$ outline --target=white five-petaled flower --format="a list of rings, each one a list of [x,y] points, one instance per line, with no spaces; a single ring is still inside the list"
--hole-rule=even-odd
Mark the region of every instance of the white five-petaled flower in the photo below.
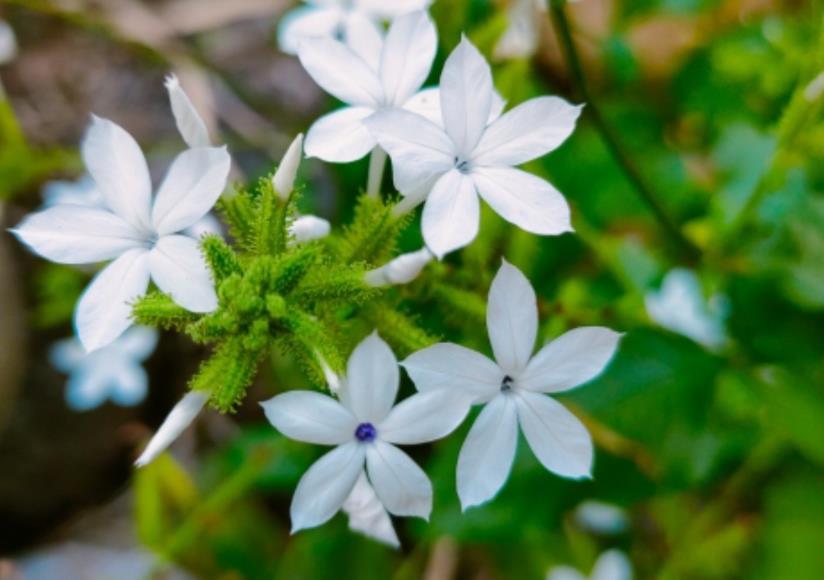
[[[393,407],[400,381],[398,364],[390,347],[374,332],[359,344],[352,353],[339,392],[340,400],[315,392],[293,391],[279,395],[262,404],[268,419],[280,432],[290,438],[316,444],[337,446],[313,464],[299,482],[291,506],[292,531],[318,526],[326,522],[338,512],[353,490],[365,466],[369,480],[382,504],[391,515],[429,517],[432,506],[432,486],[426,474],[395,444],[419,444],[439,439],[450,433],[462,422],[468,411],[468,400],[464,394],[444,391],[416,394]]]
[[[141,402],[146,396],[148,385],[148,375],[140,364],[147,359],[155,349],[158,339],[157,330],[145,327],[137,326],[130,329],[115,341],[106,347],[91,353],[86,352],[76,338],[65,339],[55,344],[50,350],[50,361],[60,371],[70,375],[66,391],[66,401],[69,407],[78,411],[90,410],[99,406],[108,399],[120,406],[134,406]]]
[[[491,70],[481,53],[464,37],[446,61],[440,80],[440,96],[443,127],[415,113],[397,109],[377,112],[364,122],[392,160],[396,188],[409,199],[406,204],[425,203],[422,220],[423,236],[428,247],[438,257],[470,243],[477,234],[480,216],[479,195],[502,217],[529,232],[546,235],[557,235],[571,230],[569,206],[563,196],[545,180],[514,167],[554,150],[572,133],[581,108],[556,97],[534,98],[490,121],[495,100]]]
[[[496,362],[476,352],[455,344],[441,343],[415,353],[402,363],[420,392],[463,392],[485,406],[472,427],[459,455],[457,470],[458,494],[464,509],[491,499],[506,482],[516,451],[519,424],[530,447],[544,467],[562,476],[573,478],[589,477],[593,456],[592,441],[584,425],[562,405],[544,394],[567,391],[594,378],[605,368],[616,349],[620,335],[606,328],[588,327],[572,330],[549,343],[532,357],[538,326],[536,295],[529,282],[517,268],[504,261],[490,288],[487,310],[487,326]]]
[[[431,4],[431,0],[307,0],[306,5],[293,10],[282,17],[278,29],[278,39],[281,50],[289,54],[297,54],[301,42],[308,38],[326,37],[341,40],[356,50],[369,50],[375,47],[369,45],[376,35],[382,32],[381,23],[411,12],[424,9]]]
[[[571,567],[567,566],[557,566],[551,569],[547,575],[546,580],[632,580],[633,574],[631,563],[624,553],[619,550],[613,549],[605,552],[599,557],[594,566],[591,573],[588,577]]]
[[[308,131],[305,145],[306,155],[331,162],[348,162],[360,159],[376,147],[376,140],[364,124],[364,120],[379,111],[415,105],[414,98],[429,74],[437,49],[437,34],[433,23],[427,12],[419,11],[398,17],[392,24],[385,38],[376,33],[368,48],[360,51],[331,38],[309,38],[300,43],[298,55],[306,71],[323,89],[348,105],[317,120]]]
[[[199,147],[184,151],[175,159],[154,198],[147,163],[137,143],[123,128],[108,120],[94,116],[82,146],[83,159],[106,205],[102,208],[62,204],[28,216],[13,232],[41,256],[59,263],[80,264],[113,261],[96,276],[79,301],[75,314],[75,325],[79,339],[89,352],[109,344],[130,327],[131,301],[144,294],[151,280],[181,306],[194,312],[209,312],[218,305],[210,273],[195,238],[179,234],[196,223],[212,208],[224,189],[231,164],[226,148]]]

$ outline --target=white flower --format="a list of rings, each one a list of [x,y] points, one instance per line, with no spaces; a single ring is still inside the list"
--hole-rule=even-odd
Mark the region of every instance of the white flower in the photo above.
[[[289,54],[297,54],[301,42],[308,38],[327,37],[341,40],[355,49],[362,48],[368,49],[368,43],[382,32],[380,21],[390,21],[401,15],[427,8],[433,0],[306,0],[306,5],[293,10],[282,17],[278,29],[278,39],[281,50]]]
[[[331,228],[330,223],[325,219],[312,215],[301,216],[294,220],[289,226],[289,232],[294,242],[299,244],[323,238],[330,234]]]
[[[7,22],[0,20],[0,64],[5,64],[16,58],[18,47],[16,37],[12,28]]]
[[[299,134],[291,143],[283,157],[272,179],[272,182],[276,192],[280,198],[285,199],[289,197],[293,190],[303,153],[303,134]]]
[[[157,330],[140,326],[132,328],[108,346],[88,354],[75,338],[63,340],[55,344],[50,350],[50,361],[60,371],[70,375],[66,392],[66,400],[69,407],[78,411],[90,410],[99,406],[108,399],[121,406],[134,406],[141,402],[146,396],[148,385],[148,377],[141,365],[155,349],[158,339]]]
[[[422,219],[423,235],[429,249],[438,257],[470,243],[477,234],[480,216],[479,195],[501,216],[529,232],[551,236],[571,231],[569,208],[563,196],[546,181],[513,167],[541,156],[558,147],[572,132],[581,109],[557,97],[541,97],[532,99],[507,112],[490,123],[495,97],[490,66],[465,37],[447,60],[441,76],[440,97],[444,128],[419,115],[398,109],[378,112],[365,121],[380,145],[391,156],[396,188],[414,204],[426,201]]]
[[[539,44],[540,23],[547,8],[545,0],[511,0],[507,12],[508,26],[496,45],[494,51],[494,57],[501,60],[506,59],[528,58],[537,51]]]
[[[589,577],[589,580],[632,580],[633,576],[631,563],[623,552],[614,549],[603,553],[597,560]],[[575,569],[568,566],[558,566],[551,569],[546,576],[547,580],[587,580],[587,576],[585,576]]]
[[[352,491],[342,505],[342,509],[347,515],[349,519],[349,528],[378,541],[393,547],[399,547],[400,543],[389,515],[372,487],[367,480],[366,473],[362,471],[356,482]]]
[[[390,285],[407,284],[416,278],[427,264],[433,259],[433,255],[425,247],[417,251],[403,254],[395,258],[385,265],[367,272],[365,276],[366,283],[371,286],[378,287]]]
[[[200,147],[183,152],[174,160],[154,199],[147,163],[137,143],[123,128],[108,120],[94,117],[81,148],[84,161],[104,200],[105,208],[62,204],[28,216],[13,232],[41,256],[58,263],[83,264],[114,260],[97,275],[80,299],[75,314],[76,331],[84,347],[90,352],[111,343],[130,326],[131,302],[145,293],[151,280],[183,307],[195,312],[210,312],[218,305],[209,270],[195,239],[179,233],[199,221],[212,207],[224,189],[230,166],[230,158],[225,148]]]
[[[302,42],[298,53],[302,64],[312,78],[326,91],[348,105],[317,120],[307,132],[305,147],[307,156],[334,162],[349,162],[362,158],[376,146],[376,140],[364,124],[364,120],[376,112],[405,106],[415,95],[427,78],[437,49],[437,34],[433,23],[427,12],[416,12],[399,17],[393,22],[385,39],[376,36],[371,50],[359,52],[331,38],[311,38]]]
[[[399,385],[399,368],[392,351],[374,332],[357,346],[348,361],[347,372],[340,389],[340,401],[316,392],[294,391],[281,394],[262,404],[268,419],[280,432],[292,439],[336,447],[313,464],[299,482],[291,507],[292,531],[318,526],[332,518],[350,495],[365,465],[370,482],[384,507],[394,515],[428,517],[432,506],[432,486],[427,476],[396,444],[420,444],[438,439],[453,431],[462,421],[468,411],[468,402],[464,395],[442,391],[414,395],[393,407]]]
[[[721,348],[727,341],[724,322],[727,311],[727,303],[724,296],[718,295],[711,297],[708,303],[704,298],[699,280],[693,271],[678,268],[671,271],[666,275],[659,291],[646,294],[645,304],[648,315],[662,327],[687,337],[711,349]]]
[[[144,466],[152,461],[174,442],[180,435],[193,421],[202,410],[209,398],[209,394],[201,391],[191,391],[182,398],[171,411],[135,463],[138,468]]]
[[[627,528],[628,522],[627,515],[624,510],[617,506],[599,501],[592,500],[588,500],[583,502],[575,509],[574,518],[578,525],[592,532],[599,534],[617,534],[622,532]]]
[[[441,343],[413,354],[402,363],[421,392],[455,391],[464,393],[485,406],[473,426],[460,452],[457,469],[458,494],[464,509],[491,499],[505,483],[515,455],[519,424],[530,447],[544,467],[562,476],[573,478],[589,477],[593,455],[593,446],[587,430],[579,420],[562,405],[544,394],[565,392],[596,377],[606,366],[616,349],[620,335],[609,329],[597,327],[578,328],[560,336],[532,356],[537,333],[538,317],[535,293],[528,281],[518,269],[504,261],[490,288],[487,311],[487,326],[496,362],[476,352],[455,344]]]

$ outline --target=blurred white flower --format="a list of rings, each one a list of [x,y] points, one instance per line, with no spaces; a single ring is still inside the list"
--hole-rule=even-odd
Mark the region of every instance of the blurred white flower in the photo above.
[[[18,48],[16,37],[12,28],[7,22],[0,20],[0,64],[6,64],[15,58],[17,54]]]
[[[348,516],[350,529],[392,547],[399,547],[400,543],[389,515],[368,480],[364,471],[362,471],[356,482],[352,491],[342,505],[342,509]]]
[[[577,570],[568,566],[558,566],[551,569],[547,575],[546,580],[632,580],[633,574],[631,563],[623,552],[614,549],[603,553],[596,562],[591,573],[588,577],[584,575]]]
[[[225,148],[202,147],[184,151],[175,159],[154,198],[147,163],[137,143],[124,129],[109,120],[94,117],[82,144],[83,159],[104,201],[104,208],[62,204],[30,215],[13,231],[19,239],[45,258],[59,263],[84,264],[114,260],[97,275],[80,299],[75,312],[75,325],[79,339],[89,352],[111,343],[131,325],[131,302],[146,292],[151,280],[181,306],[195,312],[210,312],[218,305],[209,270],[195,239],[179,233],[195,224],[212,208],[225,187],[231,161]]]
[[[399,384],[399,369],[394,354],[374,332],[357,346],[348,361],[347,372],[340,388],[340,401],[317,392],[294,391],[281,394],[262,404],[268,420],[287,437],[305,442],[336,447],[313,464],[300,480],[291,505],[292,532],[321,525],[334,516],[350,496],[365,466],[370,482],[382,504],[389,513],[400,516],[416,516],[428,519],[432,506],[432,486],[427,476],[396,444],[418,444],[436,440],[452,432],[464,419],[468,411],[468,400],[456,393],[440,392],[416,394],[394,406]]]
[[[377,142],[363,122],[377,111],[390,110],[405,106],[415,95],[427,78],[437,49],[437,34],[433,23],[427,12],[419,11],[399,17],[392,24],[385,39],[377,35],[370,49],[360,52],[332,38],[310,38],[301,43],[298,55],[308,74],[326,91],[348,105],[318,119],[307,132],[305,147],[307,156],[331,162],[350,162],[361,158],[375,148]]]
[[[70,375],[66,391],[66,400],[69,407],[78,411],[94,409],[108,399],[120,406],[133,406],[139,404],[146,396],[148,385],[148,377],[141,365],[153,352],[158,340],[157,330],[139,326],[130,329],[109,345],[94,352],[88,354],[76,338],[65,339],[55,344],[50,350],[50,361],[59,371]]]
[[[703,295],[700,282],[696,274],[689,270],[678,268],[667,273],[658,292],[651,292],[645,295],[645,304],[648,315],[661,326],[673,332],[683,335],[708,348],[715,349],[722,347],[727,341],[725,326],[728,304],[724,295],[715,295],[707,301]]]
[[[592,441],[584,425],[560,403],[544,395],[565,392],[591,380],[601,373],[614,354],[621,335],[607,328],[587,327],[569,331],[542,348],[533,356],[538,324],[537,298],[529,282],[518,269],[504,261],[490,288],[487,311],[487,326],[496,362],[479,353],[453,343],[441,343],[415,353],[401,363],[421,392],[462,392],[484,407],[473,426],[460,452],[457,469],[458,494],[464,510],[489,500],[502,488],[509,474],[516,451],[519,424],[530,447],[544,467],[564,477],[576,478],[589,477],[593,456]]]
[[[547,9],[546,0],[511,0],[507,12],[508,26],[496,45],[494,51],[494,57],[499,60],[523,58],[531,57],[537,51],[539,43],[540,21]]]
[[[297,54],[301,42],[308,38],[327,37],[342,41],[356,50],[368,47],[369,42],[374,41],[374,37],[382,33],[381,21],[390,21],[400,16],[414,11],[423,10],[431,4],[433,0],[306,0],[306,5],[292,10],[283,16],[278,26],[278,39],[281,50],[289,54]]]
[[[403,254],[395,258],[385,265],[367,272],[365,276],[366,283],[374,287],[393,285],[405,284],[410,282],[416,278],[427,264],[434,258],[430,251],[425,247],[417,251]]]
[[[169,447],[194,420],[204,407],[209,398],[209,394],[201,391],[190,391],[179,401],[166,418],[161,426],[149,442],[145,449],[135,463],[138,468],[148,464]]]
[[[577,524],[585,529],[598,534],[603,534],[607,535],[618,534],[626,530],[628,524],[628,520],[626,512],[618,506],[594,500],[588,500],[583,502],[575,509],[574,518]]]
[[[477,236],[480,218],[479,195],[498,213],[507,220],[532,233],[554,235],[572,231],[569,208],[563,197],[550,183],[514,167],[546,154],[559,146],[572,132],[581,109],[557,97],[535,97],[489,123],[495,99],[490,67],[478,50],[464,37],[447,60],[440,79],[440,97],[444,128],[420,115],[398,109],[377,112],[365,121],[380,145],[391,156],[396,187],[407,199],[402,203],[414,205],[425,201],[422,220],[423,235],[428,248],[438,257],[468,244]]]

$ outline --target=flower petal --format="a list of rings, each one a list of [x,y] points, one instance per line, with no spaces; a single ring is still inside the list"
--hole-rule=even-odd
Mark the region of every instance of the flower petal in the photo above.
[[[217,297],[210,272],[196,240],[182,235],[162,236],[150,253],[150,266],[152,279],[162,291],[168,293],[177,304],[193,312],[211,312],[217,308]]]
[[[633,575],[631,564],[626,555],[618,549],[613,549],[605,552],[598,558],[590,576],[591,580],[632,580]]]
[[[384,44],[383,29],[374,21],[368,18],[362,13],[358,11],[351,11],[346,17],[344,27],[344,36],[346,45],[356,54],[366,62],[373,71],[378,72],[380,67],[380,62]]]
[[[381,57],[380,76],[384,91],[386,102],[400,106],[410,98],[423,84],[429,74],[437,49],[437,32],[430,16],[424,10],[401,16],[394,20],[389,30]]]
[[[462,157],[468,157],[479,141],[486,127],[492,105],[493,87],[491,70],[487,62],[477,49],[467,38],[463,37],[460,43],[446,60],[440,80],[441,102],[445,128]]]
[[[210,211],[217,201],[225,188],[231,165],[231,159],[225,147],[202,147],[184,151],[174,160],[157,194],[152,211],[152,219],[156,232],[161,236],[179,232],[193,225]]]
[[[128,407],[137,405],[144,400],[148,391],[149,379],[147,373],[139,364],[131,363],[124,361],[115,368],[110,379],[109,391],[108,395],[111,401],[120,406]]]
[[[418,10],[426,9],[434,0],[355,0],[355,5],[357,10],[365,12],[374,17],[390,21],[399,16]]]
[[[290,11],[281,18],[278,27],[278,42],[281,51],[288,54],[296,55],[300,44],[304,39],[313,37],[326,36],[333,37],[343,24],[344,12],[338,7],[301,6]]]
[[[287,149],[272,179],[272,183],[278,196],[282,199],[288,199],[294,188],[295,181],[303,155],[303,144],[304,138],[302,133],[296,136]]]
[[[346,45],[331,38],[315,37],[306,39],[299,45],[298,56],[303,66],[316,83],[328,93],[338,99],[350,105],[376,107],[381,104],[383,97],[383,90],[376,72],[365,61]]]
[[[365,123],[380,145],[390,156],[392,160],[395,187],[406,196],[423,181],[438,178],[454,166],[454,150],[452,142],[440,127],[423,117],[414,113],[397,109],[389,111],[381,111],[368,118]]]
[[[350,409],[358,420],[379,423],[387,416],[396,398],[400,380],[398,364],[394,354],[389,347],[379,336],[377,332],[373,332],[355,348],[348,361],[346,381],[342,388],[340,397],[343,404]]]
[[[182,87],[176,75],[172,74],[165,78],[165,86],[169,94],[171,107],[177,128],[185,143],[191,148],[210,147],[212,143],[205,123]]]
[[[457,467],[457,491],[464,511],[470,507],[486,502],[496,495],[507,479],[516,453],[518,428],[516,408],[511,396],[499,395],[490,401],[483,409],[473,425],[460,451]]]
[[[569,390],[593,379],[601,373],[614,355],[622,334],[603,327],[582,327],[567,332],[543,347],[530,361],[524,373],[518,377],[518,386],[528,390],[547,393],[555,393]]]
[[[352,440],[358,423],[347,409],[331,397],[310,391],[290,391],[282,394],[261,403],[268,421],[280,432],[291,439],[305,442],[324,445],[338,445]]]
[[[351,492],[363,468],[365,450],[363,445],[353,441],[337,447],[325,454],[308,469],[299,482],[292,501],[290,512],[293,534],[300,530],[318,526],[326,522],[335,515]]]
[[[168,415],[143,452],[135,462],[136,467],[143,467],[152,461],[174,442],[180,435],[194,420],[201,411],[209,398],[209,394],[201,391],[190,391],[175,406]]]
[[[28,215],[12,232],[35,252],[48,260],[66,264],[86,264],[110,260],[119,256],[129,250],[146,245],[145,239],[135,228],[120,217],[105,209],[66,204],[54,206],[42,211]]]
[[[490,288],[487,309],[487,327],[496,361],[505,372],[516,379],[526,367],[532,354],[537,333],[538,320],[537,301],[533,288],[521,271],[504,260],[502,265],[495,277]]]
[[[57,370],[63,373],[70,374],[76,369],[80,368],[87,358],[88,354],[85,350],[80,342],[75,338],[69,338],[58,341],[49,348],[49,361]]]
[[[380,440],[374,442],[366,446],[366,459],[369,478],[380,500],[390,513],[400,516],[417,516],[428,520],[432,507],[432,486],[426,474],[409,456],[395,446]]]
[[[401,363],[409,374],[418,390],[423,392],[440,389],[446,389],[462,391],[477,401],[487,401],[499,392],[504,373],[495,362],[483,355],[459,345],[450,343],[440,343],[414,353]]]
[[[560,403],[545,395],[522,390],[517,393],[516,399],[519,422],[530,447],[540,462],[549,470],[564,477],[575,478],[590,478],[593,455],[593,446],[591,438],[584,425]]]
[[[553,567],[549,572],[546,580],[588,580],[586,576],[573,568],[568,566],[563,565]]]
[[[489,165],[516,166],[542,156],[560,146],[574,130],[576,121],[583,107],[571,105],[561,98],[548,96],[531,99],[504,114],[487,128],[472,155],[473,161],[480,165]]]
[[[86,365],[71,374],[66,387],[65,398],[67,406],[74,411],[82,412],[96,408],[104,403],[108,395],[108,389],[111,377],[101,372],[99,368],[94,365]]]
[[[423,237],[430,251],[441,260],[446,253],[468,245],[477,236],[480,218],[480,205],[473,181],[470,177],[454,169],[444,175],[436,182],[425,203],[422,218]]]
[[[440,88],[436,87],[421,90],[409,98],[403,105],[404,110],[420,115],[442,128],[444,127],[441,104]],[[495,121],[501,114],[506,105],[506,103],[501,95],[494,90],[488,123]]]
[[[142,361],[149,357],[154,351],[157,345],[159,338],[159,334],[156,329],[144,326],[134,326],[124,333],[115,344],[118,350],[126,355],[131,359],[135,361]]]
[[[81,149],[84,162],[107,206],[115,213],[140,231],[147,231],[150,227],[151,192],[151,182],[148,167],[144,156],[137,143],[131,135],[114,122],[93,115],[92,120],[84,138]]]
[[[366,107],[346,107],[319,118],[308,130],[305,141],[305,153],[307,157],[316,157],[328,162],[347,163],[362,158],[376,146],[376,140],[363,121],[368,117],[373,114],[374,110]]]
[[[90,352],[109,344],[119,337],[131,324],[131,302],[145,293],[149,283],[149,253],[142,249],[134,249],[126,252],[100,272],[92,281],[80,298],[75,313],[75,325],[77,334],[85,349]]]
[[[388,415],[377,427],[378,435],[381,439],[394,444],[419,444],[441,439],[456,429],[464,420],[469,410],[471,399],[460,391],[440,389],[428,392],[416,394],[406,399],[393,408]]]
[[[389,515],[377,496],[375,491],[369,483],[364,472],[362,471],[352,491],[343,504],[342,508],[349,518],[349,528],[377,541],[396,548],[401,546]]]

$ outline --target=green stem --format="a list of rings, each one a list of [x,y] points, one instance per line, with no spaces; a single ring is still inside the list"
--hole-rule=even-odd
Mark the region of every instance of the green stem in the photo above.
[[[590,91],[572,35],[571,28],[564,7],[567,0],[548,0],[550,10],[565,56],[568,67],[579,92],[587,104],[587,110],[596,128],[618,164],[630,182],[666,232],[693,258],[700,257],[700,250],[686,238],[659,201],[657,195],[646,180],[602,114],[598,103]]]

